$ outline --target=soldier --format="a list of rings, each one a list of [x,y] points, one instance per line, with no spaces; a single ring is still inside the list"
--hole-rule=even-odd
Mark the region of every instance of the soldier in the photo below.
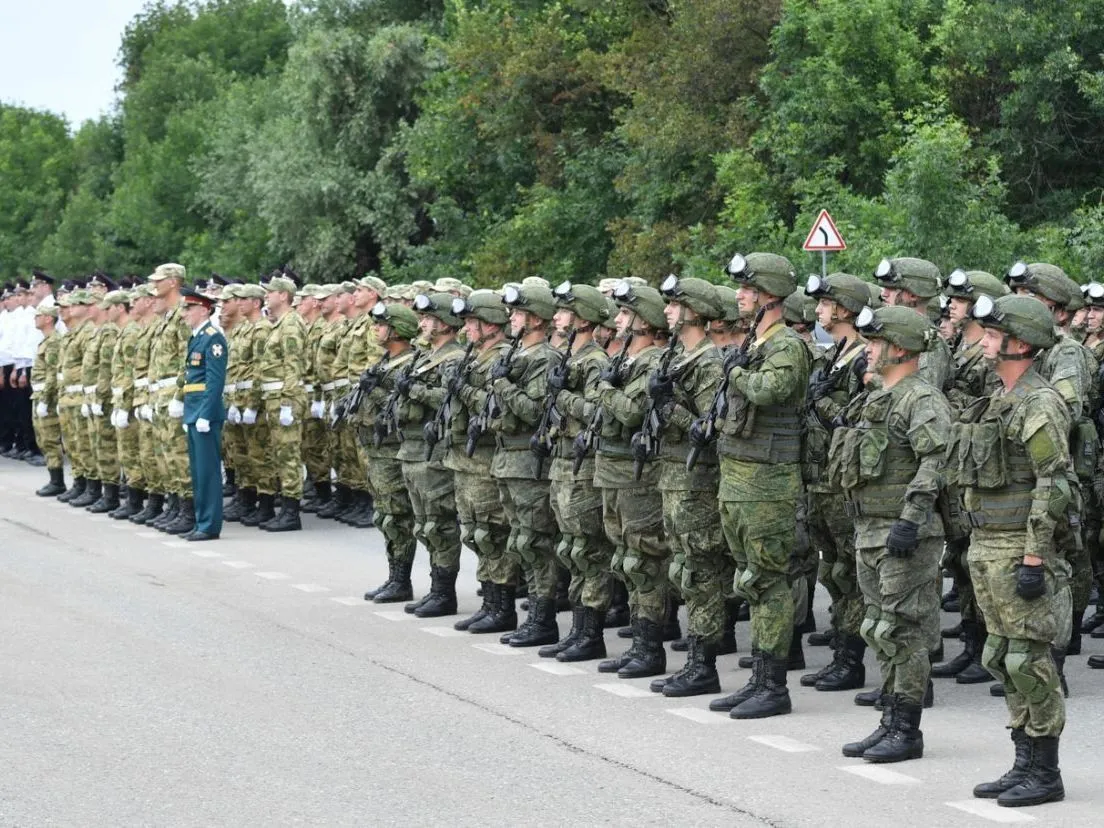
[[[240,511],[232,506],[224,512],[224,521],[238,520],[244,526],[257,526],[274,518],[275,469],[267,462],[267,448],[270,442],[269,426],[265,418],[257,416],[262,404],[259,366],[271,329],[271,321],[261,313],[266,291],[260,284],[245,284],[236,289],[242,331],[230,353],[235,366],[232,376],[235,388],[228,414],[229,421],[241,427],[241,438],[245,448],[238,461],[238,485],[242,494]]]
[[[88,487],[88,482],[98,471],[92,463],[90,439],[83,412],[86,408],[82,371],[84,351],[95,328],[89,317],[88,310],[94,300],[81,288],[69,294],[62,303],[60,313],[69,330],[62,342],[59,358],[59,419],[66,448],[74,476],[73,485],[57,499],[65,504],[84,496]]]
[[[134,426],[138,442],[138,461],[142,471],[142,478],[145,482],[146,504],[140,511],[128,518],[133,523],[144,525],[150,521],[161,516],[166,492],[165,481],[161,478],[156,456],[156,430],[153,423],[154,396],[149,373],[153,342],[160,327],[161,320],[157,312],[157,298],[152,284],[144,284],[135,289],[142,300],[135,305],[140,311],[142,330],[136,344],[133,368],[133,401]]]
[[[321,287],[318,298],[323,326],[315,352],[315,397],[311,404],[311,416],[321,424],[322,429],[317,451],[319,455],[318,466],[325,468],[325,473],[314,480],[315,498],[309,509],[304,504],[304,511],[318,512],[329,508],[333,498],[331,471],[335,465],[334,455],[335,441],[328,413],[335,400],[335,365],[341,343],[347,329],[347,321],[344,311],[345,297],[350,295],[341,284]]]
[[[35,311],[35,323],[43,338],[39,343],[31,373],[32,400],[34,405],[36,440],[45,457],[50,479],[48,483],[36,491],[37,496],[54,497],[65,492],[62,439],[58,410],[59,390],[57,376],[61,337],[55,330],[60,311],[56,306],[40,306]]]
[[[302,506],[303,511],[316,512],[319,507],[319,483],[328,488],[331,472],[328,454],[326,450],[329,429],[326,421],[317,361],[319,344],[328,324],[323,316],[320,294],[325,289],[320,285],[306,285],[299,291],[296,309],[306,325],[306,356],[307,370],[305,378],[304,389],[308,399],[308,410],[303,423],[302,460],[306,468],[306,479],[309,493]]]
[[[735,350],[726,357],[727,406],[718,447],[721,464],[719,494],[722,523],[736,569],[734,593],[748,601],[751,609],[753,673],[745,689],[710,704],[711,709],[728,710],[732,718],[757,718],[789,713],[792,708],[786,684],[786,672],[794,631],[794,600],[789,579],[790,553],[796,543],[794,515],[801,490],[800,453],[803,409],[810,370],[810,358],[804,342],[782,323],[782,302],[797,287],[792,265],[784,257],[758,252],[747,256],[735,255],[726,270],[737,283],[741,312],[758,320],[752,326],[753,346],[748,350]],[[699,419],[689,435],[693,444],[708,438]]]
[[[92,407],[93,442],[98,461],[103,495],[87,509],[93,513],[108,513],[120,508],[119,491],[121,468],[115,414],[114,388],[116,379],[115,354],[121,330],[128,320],[127,295],[124,290],[114,289],[105,294],[99,305],[101,324],[96,346],[98,351]]]
[[[126,499],[109,515],[114,519],[125,519],[140,512],[144,504],[145,492],[148,484],[141,463],[138,419],[131,420],[135,394],[134,382],[137,353],[145,322],[152,307],[152,297],[135,291],[127,291],[124,302],[116,306],[116,323],[122,326],[111,361],[112,424],[116,430],[116,445],[120,467],[128,485]]]
[[[83,395],[80,411],[86,433],[86,442],[92,475],[84,494],[70,501],[69,505],[79,508],[100,507],[105,492],[104,485],[117,485],[118,472],[113,430],[107,425],[103,408],[110,391],[110,364],[106,365],[107,378],[100,384],[100,365],[106,352],[109,361],[118,330],[106,320],[106,308],[102,303],[103,294],[90,297],[94,300],[88,307],[87,313],[91,329],[83,352],[80,375]],[[106,340],[108,347],[101,350],[101,342]],[[107,456],[110,441],[110,458]]]
[[[1036,298],[1016,295],[992,299],[980,297],[972,314],[986,329],[983,347],[1003,385],[992,396],[963,413],[955,429],[949,457],[949,476],[963,488],[974,526],[968,557],[977,600],[989,630],[982,662],[1002,683],[1010,716],[1011,736],[1015,749],[1014,765],[1001,779],[976,786],[973,795],[1013,807],[1064,799],[1064,789],[1058,763],[1059,738],[1065,723],[1065,705],[1051,648],[1069,606],[1062,585],[1068,566],[1054,546],[1055,531],[1072,497],[1068,436],[1071,427],[1068,403],[1035,367],[1044,350],[1055,346],[1052,312]]]
[[[923,313],[927,302],[938,295],[942,286],[940,270],[932,263],[919,258],[902,257],[891,259],[882,259],[873,275],[881,286],[881,299],[886,305],[908,307]],[[936,337],[931,339],[931,348],[921,356],[921,370],[932,385],[941,390],[947,387],[952,375],[952,359],[949,345],[942,338]]]
[[[240,520],[244,485],[241,481],[239,470],[245,462],[243,458],[245,450],[243,429],[241,425],[241,410],[234,405],[238,381],[243,369],[238,350],[241,346],[243,333],[248,329],[248,323],[241,312],[237,284],[228,284],[219,289],[216,297],[218,322],[227,341],[226,346],[227,354],[225,379],[223,385],[225,420],[222,431],[222,460],[227,483],[223,491],[224,496],[231,498],[231,503],[223,510],[223,521],[227,512],[234,511],[234,521]],[[213,289],[204,295],[216,293]],[[210,320],[214,322],[214,313]]]
[[[843,746],[843,754],[881,764],[923,757],[923,741],[919,722],[930,691],[927,622],[938,606],[938,564],[943,541],[942,519],[935,506],[942,480],[946,442],[950,427],[950,409],[941,391],[931,386],[920,374],[918,361],[936,332],[921,312],[893,306],[860,313],[854,326],[865,339],[868,370],[877,374],[882,382],[850,402],[833,437],[829,461],[831,482],[845,493],[848,513],[854,517],[859,581],[867,608],[861,634],[876,654],[882,674],[881,693],[883,708],[881,724],[868,738]]]

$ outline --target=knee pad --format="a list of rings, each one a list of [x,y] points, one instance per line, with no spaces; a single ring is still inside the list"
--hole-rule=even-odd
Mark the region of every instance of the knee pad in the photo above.
[[[985,640],[981,661],[982,666],[1003,683],[1009,682],[1009,677],[1004,666],[1004,661],[1008,648],[1008,640],[990,633]]]
[[[555,555],[560,565],[568,569],[572,569],[573,548],[574,536],[567,534],[561,534],[555,549]]]
[[[848,565],[848,561],[836,561],[831,568],[831,577],[842,593],[851,593],[857,591],[857,573],[853,565]]]
[[[736,596],[744,598],[752,604],[759,604],[763,591],[761,574],[754,565],[749,565],[744,569],[737,569],[734,581],[734,591]]]
[[[497,551],[493,532],[488,524],[476,524],[471,533],[471,545],[478,555],[484,557],[493,557]]]
[[[626,555],[626,549],[622,546],[617,546],[611,559],[610,566],[610,570],[612,574],[624,583],[628,583],[627,574],[625,571],[624,563]]]
[[[681,553],[676,553],[672,558],[668,568],[668,579],[672,585],[679,585],[681,589],[686,589],[689,575],[686,568],[686,564],[685,555]]]
[[[866,607],[866,614],[860,626],[860,634],[863,639],[871,649],[877,650],[877,644],[874,635],[875,629],[880,618],[880,611],[877,607],[871,606]]]
[[[1058,685],[1057,670],[1050,661],[1049,644],[1023,639],[1011,639],[1004,661],[1010,680],[1017,692],[1029,703],[1040,704]],[[1042,670],[1050,677],[1046,679],[1034,674],[1041,662],[1049,664],[1050,670]]]

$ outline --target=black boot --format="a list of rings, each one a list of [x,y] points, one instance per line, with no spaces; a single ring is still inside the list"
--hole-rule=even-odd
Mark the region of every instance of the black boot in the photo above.
[[[329,503],[331,496],[331,484],[329,479],[315,483],[315,497],[310,500],[309,503],[304,503],[301,508],[302,512],[317,513],[322,508]]]
[[[160,517],[164,504],[164,495],[159,492],[151,492],[143,509],[130,518],[130,522],[140,525],[145,525],[156,518]]]
[[[1031,762],[1025,779],[1013,787],[999,794],[997,798],[997,804],[1006,807],[1031,806],[1064,799],[1064,788],[1060,771],[1058,754],[1059,744],[1059,737],[1029,737],[1031,741]]]
[[[962,639],[963,635],[963,630],[961,620],[959,623],[950,627],[941,629],[941,638],[948,639]]]
[[[67,503],[78,496],[84,493],[87,483],[86,478],[77,476],[74,480],[72,486],[66,491],[58,496],[57,500],[63,503]]]
[[[799,621],[794,620],[797,630],[800,634],[810,634],[817,631],[813,607],[816,583],[815,579],[806,578],[807,596],[807,609],[805,617]]]
[[[232,497],[237,493],[235,470],[232,468],[225,468],[225,481],[222,488],[222,498],[228,498]]]
[[[128,519],[141,511],[143,504],[146,495],[144,491],[133,486],[128,486],[126,499],[122,501],[120,507],[110,514],[111,518],[118,520]]]
[[[717,642],[705,640],[698,636],[690,636],[690,646],[688,652],[687,667],[664,684],[662,691],[665,697],[684,697],[708,694],[715,694],[720,692],[719,676],[716,669]]]
[[[659,675],[666,671],[666,654],[663,644],[663,627],[648,619],[636,618],[639,640],[634,657],[617,671],[618,678],[638,678]]]
[[[257,527],[260,523],[272,520],[275,516],[274,501],[276,497],[272,494],[258,494],[256,507],[243,515],[240,520],[242,526]]]
[[[334,490],[331,499],[325,504],[320,506],[317,513],[317,517],[325,519],[333,519],[337,513],[343,510],[349,505],[351,498],[351,489],[347,486],[340,483],[334,484]]]
[[[952,585],[951,589],[941,597],[941,607],[945,612],[956,613],[960,611],[959,604],[959,595],[957,585]]]
[[[640,628],[636,618],[631,618],[629,628],[632,632],[632,642],[628,649],[619,656],[600,662],[598,666],[598,673],[616,673],[623,667],[636,659],[640,643]]]
[[[663,642],[674,641],[682,637],[681,630],[678,617],[679,607],[678,601],[669,596],[667,600],[666,616],[665,621],[661,629]]]
[[[746,700],[731,710],[728,716],[735,719],[757,719],[792,713],[792,705],[786,684],[787,662],[763,651],[760,655],[762,662],[762,681],[758,689]]]
[[[628,592],[624,583],[612,577],[610,584],[611,602],[606,614],[604,626],[610,628],[625,626],[631,622],[628,601]]]
[[[374,521],[374,514],[373,503],[371,494],[365,491],[358,494],[359,499],[355,511],[351,512],[346,516],[345,521],[347,524],[355,528],[372,528],[375,526]]]
[[[1051,655],[1056,667],[1061,688],[1064,697],[1069,698],[1070,692],[1066,677],[1064,673],[1064,666],[1066,658],[1065,650],[1051,647]]]
[[[119,494],[119,485],[111,483],[104,483],[102,487],[102,495],[98,500],[86,509],[93,514],[105,514],[113,511],[119,508],[120,503]]]
[[[894,716],[894,698],[889,694],[882,694],[879,689],[879,694],[883,696],[881,707],[882,713],[879,726],[867,737],[859,741],[845,744],[842,749],[843,756],[855,758],[861,757],[870,749],[877,745],[890,731]]]
[[[195,521],[194,500],[190,497],[185,497],[181,499],[180,508],[177,517],[169,524],[165,528],[166,533],[174,535],[186,535],[192,533],[195,529]]]
[[[49,477],[49,482],[36,491],[36,495],[42,497],[55,497],[62,495],[66,492],[66,487],[64,481],[64,473],[62,468],[48,469]]]
[[[492,582],[484,581],[481,588],[483,601],[482,605],[478,611],[467,618],[459,620],[453,624],[455,630],[466,631],[474,623],[481,620],[489,614],[493,609],[493,603],[492,598],[494,594],[493,586]]]
[[[1083,621],[1080,626],[1080,632],[1083,634],[1091,634],[1099,628],[1104,627],[1104,603],[1097,603],[1095,611],[1093,615]]]
[[[971,663],[956,675],[955,679],[958,684],[972,684],[987,683],[992,681],[993,676],[981,663],[984,646],[987,635],[987,631],[983,623],[979,621],[969,622],[964,621],[963,625],[966,636],[965,648],[971,655]]]
[[[593,608],[583,608],[582,629],[575,641],[555,657],[561,662],[576,662],[604,658],[607,654],[604,637],[604,621],[605,613]]]
[[[468,628],[469,632],[477,634],[508,632],[517,628],[516,600],[516,587],[512,585],[500,584],[490,584],[492,593],[493,604],[488,614],[481,619],[472,623]],[[484,585],[485,593],[488,585]]]
[[[807,640],[808,646],[832,646],[836,638],[836,633],[835,629],[829,629],[825,631],[813,633],[808,636]]]
[[[671,650],[677,652],[688,652],[690,644],[688,637],[681,637],[669,643]]]
[[[297,531],[302,529],[300,514],[300,503],[298,499],[284,497],[283,506],[278,516],[269,521],[260,523],[260,528],[269,532],[282,532]],[[409,600],[412,596],[412,592],[409,588],[409,569],[407,577],[408,594],[399,600]]]
[[[97,479],[89,479],[83,494],[69,501],[69,506],[77,508],[84,508],[93,504],[102,497],[102,482]]]
[[[963,619],[960,625],[964,641],[963,650],[953,658],[945,662],[932,665],[930,674],[934,678],[948,678],[955,677],[973,663],[975,657],[980,658],[980,653],[977,652],[977,622]]]
[[[431,570],[431,590],[426,599],[413,613],[417,618],[427,618],[453,615],[457,614],[457,600],[455,585],[459,570],[452,570],[441,567],[436,567]]]
[[[862,758],[873,763],[894,763],[923,757],[923,736],[920,726],[922,714],[922,705],[907,700],[897,695],[892,704],[893,708],[890,729],[881,740],[863,753]]]
[[[556,644],[559,639],[559,630],[556,618],[556,597],[535,598],[531,597],[529,615],[526,621],[509,639],[508,644],[513,647],[527,647]]]
[[[753,647],[750,658],[752,663],[752,673],[744,687],[737,691],[719,699],[712,700],[709,704],[709,709],[718,712],[729,712],[734,709],[755,694],[763,682],[763,671],[764,663],[759,650]]]
[[[567,635],[561,638],[558,642],[541,647],[537,654],[542,658],[553,658],[570,647],[578,638],[582,631],[585,614],[585,608],[581,604],[574,607],[572,611],[572,625]]]
[[[862,688],[865,683],[865,667],[863,661],[866,649],[866,642],[860,636],[841,633],[832,663],[826,673],[818,678],[814,685],[817,691],[842,691]]]
[[[717,646],[717,655],[735,654],[738,650],[735,632],[736,618],[739,605],[739,599],[727,599],[725,603],[725,612],[723,629],[721,638]]]
[[[409,560],[395,562],[393,576],[388,584],[373,597],[373,603],[393,603],[410,600],[414,597],[411,580],[411,573],[414,561],[411,557]],[[270,531],[284,531],[277,529],[273,529]]]
[[[388,569],[388,575],[384,582],[374,589],[370,589],[363,594],[366,601],[373,601],[376,595],[381,593],[389,587],[396,575],[396,563],[390,554],[387,555]]]
[[[802,633],[795,627],[792,632],[790,646],[787,658],[787,670],[802,670],[806,668],[806,664],[803,652],[802,643]]]
[[[885,694],[883,694],[881,688],[875,688],[874,690],[857,693],[854,698],[854,703],[859,706],[872,706],[878,708],[880,704],[884,703]]]
[[[368,500],[367,492],[363,490],[350,490],[349,500],[343,507],[338,510],[334,516],[337,521],[351,526],[351,521],[360,520],[367,506]]]
[[[175,494],[169,494],[166,499],[165,504],[165,510],[156,518],[148,522],[148,525],[162,532],[166,526],[176,519],[179,512],[180,504],[179,496]]]
[[[973,795],[978,798],[989,799],[996,799],[1001,793],[1018,785],[1026,779],[1031,765],[1032,753],[1032,741],[1023,728],[1013,728],[1010,732],[1015,751],[1013,767],[1001,777],[993,782],[981,783],[973,788]]]
[[[1079,620],[1084,614],[1083,608],[1081,611],[1074,610],[1072,620],[1072,633],[1065,652],[1066,656],[1075,655],[1080,655],[1082,651],[1082,641]]]
[[[257,493],[255,488],[241,486],[238,490],[231,503],[224,511],[223,518],[224,522],[240,522],[244,515],[256,509]]]

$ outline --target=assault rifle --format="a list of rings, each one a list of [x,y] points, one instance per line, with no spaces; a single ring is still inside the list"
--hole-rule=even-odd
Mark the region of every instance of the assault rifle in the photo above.
[[[400,442],[404,440],[398,419],[400,405],[405,396],[401,390],[403,383],[412,377],[414,371],[422,359],[423,352],[415,352],[410,361],[404,369],[401,377],[397,378],[381,412],[373,427],[373,446],[378,449],[386,438],[393,434],[397,434]]]
[[[594,411],[586,428],[576,436],[573,442],[573,476],[577,475],[596,442],[598,434],[602,427],[604,414],[601,404],[596,404]],[[627,349],[631,344],[633,336],[630,331],[612,362],[610,368],[619,377],[627,357]]]
[[[469,458],[473,456],[479,439],[489,427],[492,420],[500,415],[500,407],[492,385],[488,391],[482,411],[469,422],[465,452]],[[509,349],[495,363],[491,370],[491,375],[498,369],[504,368],[509,369],[512,365],[520,345],[521,337],[517,336],[512,339]]]
[[[472,357],[475,342],[468,342],[462,358],[458,364],[455,372],[447,384],[445,396],[436,410],[433,419],[425,423],[423,427],[423,437],[426,444],[425,460],[429,460],[437,443],[444,438],[450,427],[452,419],[452,405],[454,399],[470,373],[474,364]]]
[[[540,479],[545,461],[551,455],[554,448],[552,437],[553,426],[558,427],[562,421],[562,416],[558,414],[555,406],[557,394],[550,389],[546,395],[542,416],[536,431],[530,439],[530,449],[536,455],[538,463],[536,477]],[[574,327],[569,333],[563,352],[558,363],[549,373],[553,371],[560,373],[565,372],[572,353],[572,349],[576,336]]]
[[[640,481],[645,463],[657,454],[660,443],[660,435],[664,425],[655,398],[650,395],[645,409],[642,429],[633,435],[630,448],[634,461],[634,479]],[[655,371],[655,375],[664,381],[669,378],[670,365],[673,359],[679,343],[676,335],[672,333],[670,340]]]

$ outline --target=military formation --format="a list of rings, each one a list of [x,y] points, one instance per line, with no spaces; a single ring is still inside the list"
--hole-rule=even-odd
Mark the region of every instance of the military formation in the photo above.
[[[219,524],[197,516],[195,463],[222,453],[226,520],[276,533],[302,529],[301,512],[381,531],[389,577],[364,595],[375,603],[402,602],[418,618],[456,615],[461,549],[475,553],[482,606],[454,626],[562,662],[597,661],[596,670],[623,678],[655,677],[650,689],[669,697],[715,695],[708,708],[741,720],[791,713],[788,673],[805,668],[803,644],[831,646],[832,662],[799,680],[817,692],[859,690],[853,701],[879,710],[877,727],[841,751],[877,764],[923,756],[922,712],[934,704],[934,678],[987,684],[1008,706],[1015,762],[1004,777],[975,787],[975,796],[1014,807],[1063,799],[1057,749],[1065,721],[1065,658],[1080,653],[1082,632],[1104,631],[1104,610],[1085,618],[1101,559],[1104,285],[1080,286],[1052,264],[1016,262],[1002,278],[969,269],[943,276],[933,263],[909,256],[883,260],[870,279],[839,272],[799,282],[788,259],[766,252],[730,259],[720,281],[672,274],[655,287],[638,278],[552,285],[540,278],[474,291],[454,278],[390,287],[374,275],[336,284],[304,284],[288,267],[248,285],[215,277],[194,287],[219,309],[211,320],[184,305],[185,268],[162,264],[147,280],[117,284],[100,273],[34,306],[40,341],[28,371],[33,424],[51,479],[38,494],[194,539],[217,538]],[[722,688],[716,657],[736,651],[735,623],[750,622],[751,652],[739,661],[749,672],[742,688]],[[419,543],[428,553],[431,589],[415,601],[411,578]],[[811,604],[818,580],[831,598],[830,629],[816,633]],[[629,644],[621,654],[607,654],[604,630],[615,625]],[[863,661],[869,648],[881,673],[870,691]],[[959,611],[961,623],[941,631],[940,607]],[[668,666],[666,642],[687,656],[677,670]],[[939,595],[944,573],[954,578],[953,593]],[[62,449],[75,477],[65,488]],[[943,639],[963,643],[945,660]],[[202,440],[213,426],[222,443]]]

